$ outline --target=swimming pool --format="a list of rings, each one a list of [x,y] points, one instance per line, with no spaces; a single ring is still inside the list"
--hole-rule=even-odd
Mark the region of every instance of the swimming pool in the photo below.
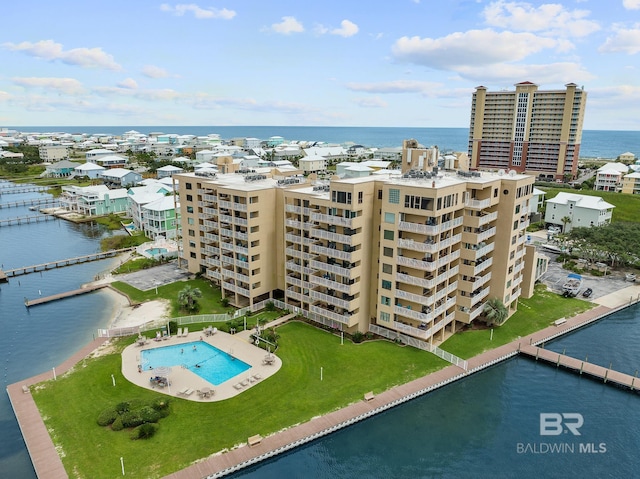
[[[147,253],[152,256],[163,255],[167,253],[168,252],[167,248],[153,248],[145,250],[146,252]]]
[[[141,362],[143,370],[147,371],[160,366],[181,367],[188,369],[212,384],[216,386],[249,369],[250,365],[219,349],[203,341],[192,342],[166,346],[141,351]]]

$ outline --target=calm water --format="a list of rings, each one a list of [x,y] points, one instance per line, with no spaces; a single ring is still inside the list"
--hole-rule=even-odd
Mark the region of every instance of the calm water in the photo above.
[[[18,131],[41,132],[58,132],[120,135],[129,130],[135,130],[141,133],[162,132],[169,134],[192,134],[198,136],[205,136],[209,134],[219,134],[222,139],[241,137],[253,137],[265,140],[272,136],[282,136],[285,140],[316,141],[341,144],[347,142],[352,142],[371,147],[400,147],[404,139],[414,138],[426,146],[438,145],[443,151],[466,151],[468,146],[468,128],[360,127],[250,126],[127,126],[93,127],[66,126],[62,127],[35,126],[33,127],[13,127]],[[631,152],[640,155],[640,131],[631,131],[584,130],[580,153],[582,157],[616,158],[620,153]]]
[[[640,463],[636,456],[640,446],[640,397],[527,359],[516,359],[457,383],[235,476],[252,478],[311,477],[370,478],[395,477],[633,477]],[[2,381],[6,385],[51,369],[93,339],[96,330],[107,325],[112,306],[107,296],[99,292],[26,309],[23,300],[77,288],[118,260],[105,260],[15,278],[0,286],[0,358],[4,365]],[[437,144],[443,148],[465,149],[466,129],[410,129],[254,127],[135,127],[140,132],[157,131],[198,134],[219,133],[222,137],[253,136],[263,139],[277,134],[288,139],[309,139],[340,143],[348,140],[374,146],[398,146],[403,138],[415,137],[425,144]],[[99,239],[106,233],[101,227],[56,221],[0,228],[0,264],[7,269],[99,251]],[[640,367],[640,308],[634,307],[546,346],[606,366],[632,373]],[[556,437],[539,437],[539,414],[545,412],[579,412],[585,417],[579,441],[607,445],[605,454],[517,454],[517,443],[557,442]],[[33,469],[6,394],[0,396],[0,477],[35,479]],[[610,157],[628,151],[640,154],[640,136],[635,132],[584,132],[582,154],[593,151],[592,156]],[[47,127],[39,131],[100,132],[122,133],[134,127]],[[34,213],[25,208],[0,209],[0,219]],[[2,203],[40,196],[33,193],[0,196]],[[575,438],[562,436],[562,442],[573,443]]]
[[[206,380],[214,385],[218,385],[249,369],[249,365],[225,352],[202,341],[197,341],[188,343],[144,350],[142,352],[142,366],[144,370],[161,366],[168,366],[174,368],[184,367]]]

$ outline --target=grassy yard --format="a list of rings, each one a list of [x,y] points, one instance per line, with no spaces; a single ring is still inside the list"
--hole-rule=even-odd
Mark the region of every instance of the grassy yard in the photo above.
[[[115,432],[97,425],[96,420],[100,411],[117,403],[134,399],[150,400],[160,394],[134,386],[122,378],[120,354],[114,353],[80,362],[74,371],[57,380],[41,384],[33,393],[34,397],[70,477],[112,478],[121,477],[120,457],[124,458],[126,476],[133,478],[152,478],[164,476],[189,465],[196,460],[246,441],[247,437],[256,434],[267,435],[360,400],[366,391],[379,392],[435,371],[449,364],[434,356],[410,347],[401,347],[391,342],[375,341],[356,345],[347,341],[342,346],[338,337],[300,322],[292,322],[279,328],[280,346],[278,353],[284,365],[276,375],[257,384],[235,398],[219,402],[198,403],[180,399],[171,400],[171,415],[160,421],[158,433],[152,439],[132,441],[126,431]],[[133,340],[120,340],[120,348]],[[116,386],[112,385],[111,375],[115,376]],[[324,373],[320,382],[320,367]]]
[[[564,317],[571,317],[592,308],[594,304],[575,298],[567,298],[547,290],[545,285],[539,285],[531,299],[519,299],[517,311],[503,326],[493,328],[493,340],[491,340],[491,329],[471,330],[461,332],[451,337],[439,347],[464,359],[468,359],[490,349],[500,346],[549,326],[557,319]]]
[[[611,192],[588,190],[581,190],[558,188],[540,188],[545,191],[545,199],[550,199],[555,197],[559,192],[563,192],[582,195],[598,196],[602,198],[607,202],[615,206],[612,217],[612,222],[640,222],[640,217],[637,215],[640,210],[640,195],[634,195]]]
[[[179,292],[188,285],[194,288],[198,288],[202,293],[202,297],[198,299],[199,309],[195,314],[218,314],[235,310],[231,307],[224,307],[221,303],[221,292],[208,281],[203,279],[192,279],[194,280],[181,281],[157,287],[158,295],[154,289],[143,291],[135,288],[126,283],[117,281],[110,284],[115,288],[123,292],[134,302],[140,303],[161,298],[168,298],[171,302],[171,317],[176,317],[189,315],[185,311],[181,311],[177,300]]]

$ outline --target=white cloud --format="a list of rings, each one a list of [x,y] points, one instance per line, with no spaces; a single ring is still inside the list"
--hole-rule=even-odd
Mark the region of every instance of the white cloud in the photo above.
[[[14,77],[12,80],[14,84],[27,88],[40,88],[51,91],[57,92],[61,94],[72,95],[78,95],[83,94],[85,90],[81,83],[77,80],[72,78],[57,78],[35,77]]]
[[[150,78],[166,78],[170,76],[168,72],[164,69],[153,65],[146,65],[141,69],[142,74]]]
[[[221,19],[228,20],[232,19],[236,16],[236,12],[225,8],[221,9],[217,9],[212,7],[206,8],[202,8],[195,4],[177,4],[174,6],[167,4],[162,4],[160,7],[161,11],[168,12],[176,16],[182,16],[189,12],[193,14],[196,19]]]
[[[490,4],[483,10],[483,15],[487,24],[491,26],[521,31],[540,32],[546,32],[563,37],[584,37],[600,29],[599,23],[586,19],[591,13],[587,10],[567,10],[562,4],[543,4],[536,8],[531,3],[517,2],[506,2],[501,0]]]
[[[514,79],[518,81],[533,80],[538,84],[545,84],[558,83],[565,84],[569,82],[581,83],[592,79],[595,77],[579,64],[570,62],[557,62],[559,63],[539,64],[502,64],[494,65],[490,68],[473,66],[466,67],[464,66],[457,69],[459,74],[466,79],[472,80],[483,83],[487,82],[500,83],[506,82],[510,84],[514,83]]]
[[[298,21],[295,17],[291,16],[283,16],[281,23],[275,23],[271,25],[271,30],[276,33],[288,35],[292,33],[300,33],[304,31],[304,27],[302,23]]]
[[[8,93],[4,91],[0,90],[0,102],[9,100],[11,97],[12,96]]]
[[[353,36],[357,34],[359,30],[358,26],[354,23],[350,21],[345,19],[346,20],[342,20],[340,28],[331,29],[330,33],[334,35],[338,35],[344,37],[349,37]]]
[[[117,86],[122,88],[129,89],[135,89],[139,88],[137,83],[134,79],[130,78],[127,78],[117,84]]]
[[[8,42],[3,44],[4,48],[14,51],[21,51],[27,54],[43,60],[52,61],[58,60],[66,64],[79,66],[85,68],[102,68],[112,70],[122,70],[121,66],[115,62],[113,56],[106,53],[100,48],[77,48],[69,50],[63,50],[63,45],[52,40],[44,40],[34,43],[28,41],[17,44]]]
[[[624,8],[631,10],[639,10],[640,8],[640,0],[623,0],[623,4]]]
[[[367,108],[386,108],[389,104],[377,96],[375,97],[371,97],[354,99],[353,102],[362,107]]]
[[[392,48],[392,53],[397,60],[404,61],[444,70],[456,70],[461,67],[487,66],[505,62],[511,62],[521,60],[542,50],[561,46],[563,44],[553,39],[537,36],[531,33],[496,32],[490,29],[472,30],[465,32],[456,32],[441,38],[402,37],[396,41]]]
[[[371,93],[381,93],[385,94],[394,93],[425,93],[442,87],[442,84],[433,82],[402,80],[372,83],[349,83],[345,86],[350,90]]]
[[[607,38],[604,44],[599,49],[599,51],[604,53],[615,52],[621,52],[633,55],[640,52],[640,24],[635,24],[634,28],[626,29],[619,25],[614,25],[613,27],[614,35]]]

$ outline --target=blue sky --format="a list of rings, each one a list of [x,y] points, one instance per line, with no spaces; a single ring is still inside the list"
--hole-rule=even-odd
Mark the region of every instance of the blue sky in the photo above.
[[[483,85],[491,90],[512,89],[515,82],[532,81],[544,89],[564,88],[569,81],[585,87],[588,97],[584,129],[640,130],[640,0],[572,0],[555,3],[467,0],[321,0],[198,0],[194,3],[167,3],[144,0],[43,1],[24,0],[0,6],[0,126],[73,125],[280,125],[468,127],[471,96],[476,86]]]

